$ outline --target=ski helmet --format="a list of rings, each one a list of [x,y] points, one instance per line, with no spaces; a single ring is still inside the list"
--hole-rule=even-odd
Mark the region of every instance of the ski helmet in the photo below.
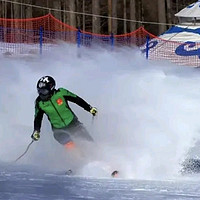
[[[39,95],[42,100],[48,100],[51,96],[52,95],[55,88],[55,86],[56,84],[54,79],[50,76],[45,76],[41,78],[40,78],[38,82],[37,83],[37,90]]]

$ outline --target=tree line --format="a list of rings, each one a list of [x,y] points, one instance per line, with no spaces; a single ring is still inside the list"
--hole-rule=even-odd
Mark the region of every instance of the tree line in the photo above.
[[[169,28],[173,24],[178,24],[177,18],[173,15],[191,3],[195,2],[195,0],[8,0],[0,0],[0,18],[32,18],[42,16],[50,13],[63,22],[86,31],[101,34],[121,34],[128,33],[137,29],[138,27],[143,26],[147,30],[155,35],[159,35]]]

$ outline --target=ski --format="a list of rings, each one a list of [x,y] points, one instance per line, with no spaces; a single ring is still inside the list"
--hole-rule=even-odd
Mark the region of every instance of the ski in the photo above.
[[[118,176],[119,172],[120,171],[116,170],[112,172],[111,175],[114,179],[115,178]]]
[[[73,175],[73,171],[70,169],[66,171],[65,174],[66,175],[68,176]]]
[[[118,177],[119,173],[119,171],[118,170],[114,170],[111,174],[111,177],[115,178]],[[70,169],[68,170],[64,173],[66,176],[73,176],[74,174],[72,170]]]

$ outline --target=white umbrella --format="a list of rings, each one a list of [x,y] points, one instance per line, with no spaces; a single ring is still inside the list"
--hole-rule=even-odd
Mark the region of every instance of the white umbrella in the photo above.
[[[175,15],[176,17],[180,17],[193,18],[200,18],[200,0],[198,0],[198,1],[188,6],[177,13]]]

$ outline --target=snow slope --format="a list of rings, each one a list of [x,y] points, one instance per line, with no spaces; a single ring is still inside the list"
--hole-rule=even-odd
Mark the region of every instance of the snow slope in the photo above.
[[[121,178],[132,179],[155,179],[160,180],[180,177],[180,164],[199,138],[200,98],[200,73],[198,68],[179,67],[167,62],[149,62],[138,51],[130,49],[120,49],[113,51],[102,49],[79,49],[72,45],[65,44],[41,57],[29,60],[2,58],[0,68],[0,115],[1,119],[0,128],[0,162],[11,162],[21,155],[31,140],[30,136],[33,130],[34,102],[37,95],[36,90],[36,83],[42,75],[51,75],[57,80],[57,87],[64,87],[77,94],[99,110],[99,115],[93,122],[91,115],[76,105],[70,104],[72,108],[91,133],[95,140],[96,145],[83,145],[83,149],[92,161],[84,166],[80,172],[82,176],[86,175],[98,177],[107,176],[101,172],[102,167],[107,167],[119,169]],[[31,165],[38,169],[49,169],[57,171],[61,171],[75,165],[80,165],[53,138],[50,126],[45,117],[42,128],[41,139],[33,144],[27,154],[16,164],[20,166]]]

